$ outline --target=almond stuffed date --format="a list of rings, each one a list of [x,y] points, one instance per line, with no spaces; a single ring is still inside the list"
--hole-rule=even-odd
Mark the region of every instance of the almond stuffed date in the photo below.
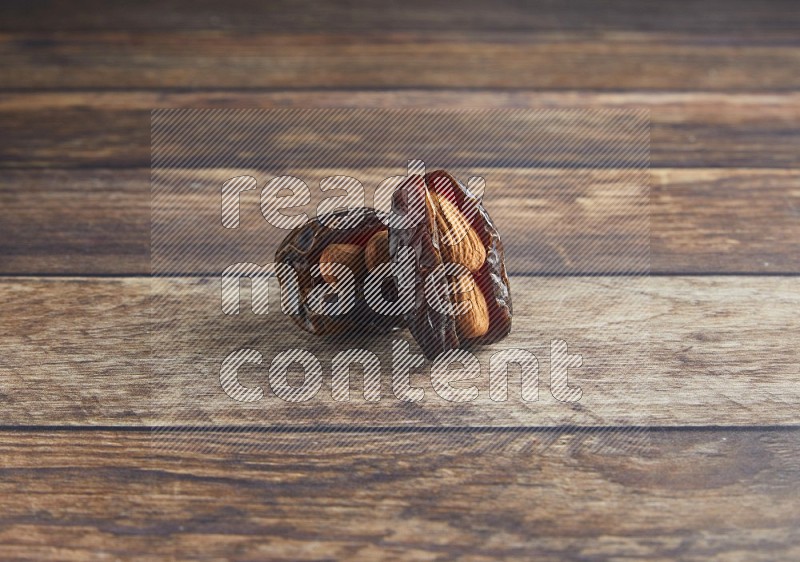
[[[298,300],[297,314],[291,314],[291,318],[302,328],[316,335],[332,335],[347,332],[389,332],[403,325],[403,320],[400,315],[390,316],[375,312],[368,304],[364,294],[364,282],[368,272],[381,263],[389,261],[387,228],[372,209],[363,208],[331,213],[318,217],[295,229],[283,240],[276,253],[276,263],[291,266],[297,276]],[[354,299],[351,310],[343,314],[323,314],[316,310],[310,299],[319,294],[321,285],[336,282],[336,274],[325,268],[327,264],[341,264],[352,272],[354,280]],[[380,288],[387,301],[397,297],[392,294],[392,287],[388,285]],[[285,277],[286,273],[279,270],[278,277],[283,288],[292,286]]]
[[[508,279],[505,268],[503,246],[496,228],[480,200],[455,178],[445,171],[439,170],[423,175],[412,175],[395,191],[392,201],[393,212],[397,215],[413,215],[417,206],[424,202],[423,219],[413,228],[390,228],[389,233],[389,252],[394,260],[402,247],[411,247],[414,251],[414,307],[404,315],[406,324],[427,358],[431,359],[448,350],[495,342],[505,337],[511,330],[512,306]],[[441,299],[450,299],[451,308],[435,306],[435,294]]]

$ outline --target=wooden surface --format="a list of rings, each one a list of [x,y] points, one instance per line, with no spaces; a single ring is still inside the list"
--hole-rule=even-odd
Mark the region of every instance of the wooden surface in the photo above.
[[[218,86],[214,90],[190,93],[118,92],[101,91],[33,92],[0,94],[0,124],[17,132],[15,138],[0,142],[1,167],[113,168],[150,167],[150,112],[155,108],[196,107],[232,108],[319,107],[386,107],[495,108],[510,107],[603,109],[608,108],[649,109],[651,125],[651,166],[656,167],[713,167],[796,168],[800,157],[796,149],[800,136],[795,125],[800,116],[800,95],[796,92],[745,93],[741,92],[645,92],[634,90],[611,93],[588,91],[547,92],[526,90],[504,91],[464,91],[457,89],[354,91],[327,90],[297,91],[226,91]]]
[[[719,33],[717,42],[689,32],[659,32],[613,31],[603,33],[599,43],[596,32],[541,32],[532,37],[528,31],[464,31],[444,29],[433,32],[372,30],[353,35],[349,33],[235,33],[220,31],[137,32],[133,42],[130,32],[95,30],[88,38],[86,32],[34,33],[14,32],[3,34],[0,53],[8,63],[4,77],[10,87],[21,88],[121,88],[185,87],[294,88],[348,87],[357,88],[510,88],[615,90],[620,88],[648,90],[673,89],[676,83],[691,83],[702,89],[749,91],[791,90],[800,86],[800,77],[785,70],[800,63],[794,32],[776,32],[769,37]]]
[[[129,558],[133,552],[142,560],[185,559],[229,559],[353,560],[410,559],[531,560],[595,559],[788,560],[798,557],[797,453],[800,433],[790,430],[688,430],[654,432],[648,445],[637,453],[618,452],[625,445],[602,434],[565,433],[543,437],[536,431],[429,434],[410,431],[392,435],[391,455],[382,434],[317,435],[318,449],[294,447],[292,434],[270,434],[274,448],[242,455],[224,443],[206,453],[155,452],[146,431],[2,432],[4,466],[0,483],[4,506],[0,533],[5,558],[78,560]],[[264,443],[263,433],[245,433],[241,442]]]
[[[792,274],[800,269],[800,171],[793,169],[696,168],[655,168],[650,172],[650,248],[651,270],[656,273],[703,273]],[[119,170],[103,169],[0,170],[0,212],[7,235],[0,239],[4,259],[0,264],[0,272],[7,274],[148,274],[150,270],[150,170],[136,168]],[[630,271],[623,260],[632,253],[622,248],[618,259],[602,261],[576,245],[573,264],[566,263],[556,250],[546,248],[556,212],[590,212],[561,207],[544,198],[536,204],[537,222],[530,224],[513,220],[530,207],[525,193],[499,189],[487,198],[493,218],[508,225],[504,233],[508,250],[508,266],[511,272],[544,274],[557,270],[586,274],[613,265],[619,272]],[[572,182],[613,177],[606,171],[569,171],[528,169],[501,171],[517,181],[557,182],[559,177],[569,177]],[[640,219],[643,211],[630,205],[625,222],[605,221],[608,240],[625,234],[625,228]],[[210,171],[186,171],[186,177],[206,185],[214,174]],[[283,235],[264,229],[268,247],[274,247]],[[257,207],[258,195],[254,192],[242,197]],[[320,199],[318,190],[314,190],[311,208]],[[603,220],[602,204],[595,220]],[[197,208],[205,216],[214,210]],[[213,236],[206,243],[220,245]],[[586,223],[593,218],[584,213]],[[526,228],[533,236],[524,237]]]
[[[652,425],[662,427],[707,426],[796,425],[800,390],[795,381],[800,354],[795,340],[783,334],[800,329],[798,280],[794,277],[704,276],[633,278],[624,284],[610,277],[512,277],[516,315],[513,333],[499,345],[475,351],[484,368],[478,401],[466,405],[429,398],[411,410],[390,394],[391,341],[408,338],[407,332],[368,339],[335,340],[313,337],[297,329],[281,313],[230,319],[220,318],[215,299],[218,287],[208,278],[152,280],[145,278],[6,278],[0,287],[11,324],[4,329],[2,378],[8,385],[9,402],[0,415],[0,425],[158,425],[202,418],[221,425],[300,426],[482,426],[589,427]],[[246,343],[269,358],[288,348],[303,348],[315,354],[324,366],[323,390],[303,409],[270,396],[252,404],[235,404],[219,388],[219,366],[226,355]],[[383,399],[379,404],[367,404],[354,388],[352,404],[336,404],[330,394],[330,361],[337,350],[362,346],[375,352],[384,364]],[[510,383],[510,402],[497,404],[488,399],[487,364],[492,353],[510,347],[535,352],[541,363],[539,401],[523,405],[515,382]],[[584,390],[579,409],[566,408],[549,395],[549,344],[554,336],[568,341],[571,351],[584,355],[584,366],[569,377]],[[148,330],[155,330],[147,303],[150,297],[171,311],[174,303],[208,301],[212,304],[187,316],[177,329],[165,330],[153,351]],[[206,355],[185,365],[158,361],[175,350],[203,349]],[[242,375],[243,385],[268,387],[265,366]],[[70,374],[56,385],[47,382],[59,371]],[[422,375],[417,380],[431,397],[431,386]],[[213,381],[198,388],[193,380]]]
[[[796,560],[800,554],[800,419],[799,412],[800,257],[800,9],[793,1],[612,2],[526,3],[469,0],[456,6],[417,0],[370,9],[357,2],[224,2],[58,3],[35,0],[0,5],[0,277],[0,558],[9,560],[322,559]],[[539,350],[560,333],[586,361],[581,408],[555,409],[543,369],[541,400],[532,407],[451,409],[433,401],[413,411],[382,400],[379,420],[361,403],[333,410],[328,392],[292,424],[280,423],[280,405],[266,399],[231,419],[214,399],[204,402],[209,423],[198,431],[150,431],[182,420],[161,406],[174,403],[148,350],[148,298],[202,293],[201,279],[165,281],[150,295],[150,110],[171,107],[646,108],[651,120],[651,278],[604,278],[576,248],[547,253],[548,216],[565,210],[546,206],[536,222],[509,234],[512,283],[521,310],[511,342]],[[486,203],[499,223],[510,220],[527,203],[524,192],[502,191]],[[536,183],[568,172],[531,166],[502,171]],[[186,326],[175,333],[177,343],[193,336],[217,346],[213,333]],[[616,348],[651,336],[644,356]],[[609,238],[624,236],[632,215],[607,230]],[[274,332],[286,319],[272,316],[258,327]],[[573,195],[595,201],[599,193],[587,188]],[[575,170],[591,185],[597,169]],[[160,447],[156,435],[174,438],[174,447]],[[331,350],[313,342],[328,363]],[[268,355],[269,339],[257,342]]]

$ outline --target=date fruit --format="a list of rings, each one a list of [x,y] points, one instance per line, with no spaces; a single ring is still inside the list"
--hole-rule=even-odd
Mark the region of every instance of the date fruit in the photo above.
[[[414,308],[405,315],[406,324],[427,357],[431,359],[448,350],[496,342],[511,333],[512,305],[508,279],[504,262],[504,249],[496,228],[480,200],[447,171],[438,170],[422,176],[412,174],[395,193],[392,200],[393,212],[399,215],[414,215],[414,206],[424,200],[424,219],[414,228],[391,228],[388,233],[390,253],[393,259],[401,247],[413,247],[415,257]],[[449,313],[431,303],[428,296],[431,291],[449,297],[454,308],[466,302],[465,310]],[[441,275],[445,264],[458,264],[467,270],[461,274]]]
[[[302,328],[319,336],[362,331],[385,332],[407,326],[427,357],[432,359],[449,350],[495,342],[505,337],[511,330],[512,307],[502,241],[481,200],[449,173],[440,170],[424,175],[410,175],[392,196],[392,210],[395,215],[420,218],[415,224],[387,228],[373,208],[352,209],[321,216],[293,230],[279,246],[275,263],[289,265],[297,276],[298,312],[291,317]],[[326,315],[320,312],[320,302],[332,296],[337,303],[341,296],[334,290],[343,283],[341,266],[347,268],[354,283],[346,312]],[[371,308],[377,294],[386,305],[386,315]],[[278,274],[282,287],[292,286],[282,275],[280,268]],[[397,277],[383,274],[396,267]],[[376,277],[381,283],[370,285]]]
[[[363,208],[336,212],[316,218],[290,232],[277,249],[275,263],[291,266],[297,276],[299,313],[290,316],[302,328],[316,335],[333,335],[349,332],[388,332],[403,326],[403,319],[401,315],[389,316],[381,314],[371,309],[364,295],[364,282],[368,272],[367,265],[389,262],[388,244],[380,244],[379,239],[388,237],[387,228],[372,209]],[[354,278],[354,304],[349,312],[339,315],[321,314],[315,311],[311,301],[316,289],[325,283],[336,283],[336,274],[328,268],[328,264],[340,264],[350,269]],[[292,285],[278,269],[278,277],[283,290]],[[389,286],[382,289],[386,300],[392,300],[395,296]],[[361,220],[354,226],[345,229],[359,216]],[[315,266],[318,266],[319,274],[315,275]],[[379,255],[384,250],[385,256]]]

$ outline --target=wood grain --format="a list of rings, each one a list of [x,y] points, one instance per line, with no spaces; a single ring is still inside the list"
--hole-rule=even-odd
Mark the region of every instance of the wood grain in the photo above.
[[[610,31],[599,34],[591,31],[518,32],[464,31],[448,27],[435,32],[393,31],[290,33],[239,33],[227,31],[49,32],[0,34],[0,54],[5,62],[3,87],[20,89],[55,88],[221,88],[469,88],[631,90],[791,91],[800,87],[800,46],[793,31],[768,34],[723,33],[709,38],[705,33]]]
[[[4,278],[0,287],[5,308],[0,353],[4,405],[0,423],[9,425],[91,424],[96,425],[175,424],[338,425],[507,426],[706,425],[797,424],[800,395],[796,382],[799,357],[795,339],[799,320],[800,294],[797,277],[669,277],[646,279],[594,278],[513,278],[516,319],[512,335],[500,344],[475,351],[484,368],[494,350],[518,347],[535,353],[541,362],[539,402],[521,403],[512,375],[508,402],[489,401],[483,376],[477,383],[482,390],[478,402],[463,404],[441,401],[428,386],[427,365],[413,382],[428,388],[425,400],[412,406],[394,399],[386,378],[381,403],[365,403],[356,382],[350,403],[333,402],[327,381],[312,401],[298,405],[277,400],[266,383],[266,369],[275,353],[294,347],[312,351],[322,362],[324,380],[329,381],[332,354],[349,346],[373,349],[389,374],[391,340],[398,336],[331,340],[302,333],[283,315],[224,317],[218,311],[218,286],[198,278],[153,283],[147,278]],[[233,402],[219,388],[219,365],[227,354],[243,346],[262,352],[266,364],[242,373],[243,384],[265,388],[265,399],[247,404]],[[584,396],[574,406],[555,401],[549,393],[549,341],[555,338],[566,339],[572,352],[584,355],[584,368],[571,370],[570,381],[581,386]],[[170,330],[160,323],[164,316],[147,314],[150,297],[168,317],[180,319]],[[182,361],[168,359],[177,348]]]
[[[653,167],[798,167],[800,160],[796,147],[800,141],[800,97],[797,93],[775,94],[678,93],[503,92],[403,91],[221,92],[167,93],[147,92],[72,92],[0,94],[0,127],[15,131],[15,136],[0,138],[0,167],[150,167],[150,117],[152,109],[190,107],[221,108],[406,107],[451,109],[524,108],[567,110],[574,108],[593,110],[646,109],[650,112],[651,131],[650,156]]]
[[[462,0],[457,10],[448,2],[440,0],[407,0],[402,3],[387,3],[377,10],[371,2],[363,0],[334,0],[323,3],[313,0],[284,0],[265,3],[254,0],[229,0],[222,10],[217,2],[206,0],[147,0],[130,5],[112,4],[98,0],[83,1],[80,9],[44,0],[29,0],[23,4],[10,2],[0,5],[0,29],[12,31],[142,31],[187,29],[224,30],[253,33],[346,31],[355,32],[390,30],[439,32],[444,29],[513,31],[608,30],[738,32],[794,30],[800,23],[800,11],[792,0],[765,0],[755,3],[744,0],[710,0],[688,3],[666,3],[655,0],[614,0],[605,2],[601,10],[590,0],[574,0],[566,4],[558,2],[537,2],[521,3],[510,0]]]
[[[0,560],[265,560],[453,560],[800,560],[798,369],[800,181],[800,10],[795,0],[749,0],[520,2],[510,0],[409,0],[366,6],[363,1],[166,0],[123,3],[0,2],[0,276],[0,328]],[[509,408],[448,409],[433,399],[415,408],[393,408],[388,388],[378,410],[366,410],[356,383],[350,409],[331,405],[328,382],[318,402],[303,410],[271,410],[274,400],[259,401],[245,414],[221,402],[213,371],[202,371],[209,351],[250,344],[270,356],[278,342],[307,345],[323,357],[326,372],[338,342],[310,341],[279,317],[246,321],[225,333],[203,308],[159,342],[147,311],[151,301],[178,308],[189,297],[214,303],[199,278],[151,285],[149,274],[150,110],[161,107],[427,107],[646,108],[651,114],[652,270],[665,275],[646,280],[599,277],[513,277],[518,313],[512,342],[542,356],[542,398],[529,409]],[[587,169],[569,204],[541,206],[530,228],[509,231],[515,272],[587,273],[591,257],[547,237],[556,215],[597,199],[596,170]],[[586,394],[569,412],[549,398],[547,340],[564,336],[586,364],[571,374]],[[196,371],[165,379],[169,364],[155,360],[177,344],[199,350]],[[528,193],[506,190],[490,210],[505,222],[531,201]],[[529,162],[531,182],[558,181],[560,173]],[[205,430],[150,433],[148,426],[203,423]],[[188,395],[201,406],[182,416],[174,401]],[[387,354],[387,341],[380,338],[353,342]],[[623,241],[630,216],[604,234]],[[242,373],[249,384],[266,384],[262,371]],[[652,341],[638,356],[630,346],[647,341]],[[661,426],[644,438],[640,425]]]
[[[104,170],[8,170],[0,172],[0,254],[0,272],[7,274],[137,274],[150,273],[150,170]],[[754,169],[653,169],[650,174],[650,267],[656,273],[797,273],[800,269],[800,173],[792,170]],[[539,189],[571,181],[571,205],[578,205],[578,193],[588,194],[594,186],[610,185],[611,171],[534,170],[502,170],[502,174],[520,185],[530,182],[532,192],[510,190],[502,183],[489,185],[486,200],[493,217],[502,226],[509,267],[514,273],[588,273],[603,265],[607,271],[625,271],[625,261],[633,256],[629,246],[648,242],[641,236],[625,238],[626,230],[642,218],[642,209],[629,205],[627,220],[612,221],[602,207],[568,206],[565,201],[533,197]],[[592,223],[605,225],[604,237],[612,246],[604,257],[590,253],[598,247],[575,244],[568,248],[563,225],[552,223],[565,214],[582,219],[574,224],[576,229],[584,229]],[[279,240],[276,229],[260,229],[257,244],[273,249]],[[199,186],[220,175],[210,171],[182,172]],[[242,228],[264,221],[243,206],[250,219]],[[321,196],[312,181],[313,204],[309,205],[311,214]],[[518,221],[520,208],[536,217],[535,221]],[[619,259],[613,258],[616,240],[628,240],[619,247]],[[216,210],[194,207],[203,216]],[[321,171],[309,171],[306,180],[320,175]],[[206,244],[221,244],[221,240],[212,236]],[[363,169],[356,175],[365,181]]]
[[[0,432],[0,491],[4,508],[0,520],[0,557],[11,560],[162,559],[398,560],[402,559],[539,560],[634,558],[638,560],[791,560],[800,555],[797,452],[800,442],[799,431],[716,430],[655,432],[641,451],[620,453],[623,444],[610,434],[561,433],[543,437],[538,432],[446,434],[408,432],[391,434],[317,435],[318,447],[296,447],[291,434],[244,433],[236,447],[223,443],[210,452],[153,450],[147,432],[83,431]],[[241,453],[240,446],[272,441],[278,448]],[[216,441],[214,432],[195,437],[203,444]]]

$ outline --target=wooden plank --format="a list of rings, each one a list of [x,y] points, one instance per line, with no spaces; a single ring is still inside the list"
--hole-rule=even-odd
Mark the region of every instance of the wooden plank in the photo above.
[[[242,111],[202,112],[181,110],[152,112],[151,165],[154,169],[237,167],[280,169],[303,168],[347,168],[384,167],[393,174],[398,167],[404,172],[408,159],[423,159],[431,166],[444,166],[450,169],[489,167],[516,167],[625,168],[646,169],[649,163],[650,124],[647,110],[598,109],[594,110],[552,109],[463,110],[372,108],[341,108],[316,110],[259,112]]]
[[[41,0],[30,0],[24,3],[7,2],[0,5],[0,29],[11,31],[139,31],[197,29],[267,33],[293,31],[359,31],[390,30],[439,32],[446,29],[519,31],[592,30],[705,31],[764,31],[795,30],[800,23],[800,12],[794,2],[787,0],[768,0],[755,3],[744,0],[709,0],[687,4],[668,4],[654,0],[616,0],[604,3],[602,9],[590,0],[574,0],[567,5],[555,2],[531,2],[523,4],[509,0],[463,0],[455,10],[449,2],[425,0],[407,0],[401,4],[390,3],[377,10],[368,2],[361,0],[335,0],[322,4],[313,0],[276,1],[265,4],[256,0],[230,0],[223,11],[216,2],[179,0],[158,1],[147,0],[131,5],[113,5],[97,0],[84,1],[79,9]]]
[[[150,272],[150,170],[8,170],[0,172],[0,252],[0,272],[6,274],[142,274]],[[650,174],[650,256],[652,272],[665,273],[800,273],[800,171],[763,169],[653,169]],[[519,185],[530,183],[531,191],[507,189],[503,183],[489,183],[486,202],[504,237],[509,268],[516,273],[591,272],[600,264],[608,271],[625,271],[625,260],[634,257],[629,246],[648,242],[641,236],[630,238],[619,249],[619,258],[613,258],[614,240],[622,240],[643,211],[630,205],[627,220],[609,220],[602,205],[577,207],[578,196],[571,199],[573,207],[561,208],[565,201],[536,198],[536,209],[530,208],[536,191],[547,186],[572,184],[570,191],[588,193],[592,185],[608,185],[609,171],[543,170],[502,170]],[[604,224],[603,236],[612,246],[603,259],[590,253],[598,246],[571,244],[561,225],[555,229],[553,222],[565,213],[580,220],[573,224],[579,230],[594,224]],[[278,229],[261,229],[258,240],[259,248],[274,248],[281,237]],[[216,178],[212,171],[195,171],[191,177],[199,186]],[[243,229],[264,220],[243,204],[243,213],[249,213]],[[321,196],[314,181],[310,183],[314,202],[308,207],[311,214]],[[256,192],[242,194],[243,200],[257,203]],[[518,221],[521,208],[536,220]],[[193,210],[205,216],[216,211],[198,207]],[[211,237],[205,244],[221,244],[222,240]],[[315,170],[306,179],[320,176]],[[480,172],[491,178],[492,170]]]
[[[189,93],[117,92],[113,93],[79,92],[0,94],[0,127],[16,133],[0,140],[0,167],[150,167],[150,113],[153,108],[199,107],[213,108],[348,107],[490,108],[583,109],[649,109],[651,122],[650,165],[657,167],[800,167],[800,156],[796,148],[800,140],[800,94],[633,93],[540,92],[428,92],[411,90],[407,91],[313,92],[213,92]]]
[[[146,432],[85,431],[0,432],[2,454],[0,556],[8,560],[164,559],[289,560],[463,559],[478,560],[598,560],[633,558],[640,560],[788,560],[800,557],[800,506],[797,502],[799,431],[658,431],[641,452],[619,453],[620,443],[609,434],[469,433],[317,434],[318,447],[295,447],[295,434],[243,433],[237,446],[222,444],[210,453],[172,450],[153,452]],[[278,449],[239,451],[243,444],[260,445],[268,438]],[[214,435],[204,434],[196,439],[213,443]]]
[[[503,242],[508,253],[507,266],[511,273],[560,275],[569,274],[640,274],[649,272],[649,173],[643,165],[637,168],[592,170],[574,169],[542,170],[501,170],[478,167],[449,169],[465,180],[473,174],[483,177],[486,183],[484,201],[503,234]],[[306,181],[313,193],[303,209],[309,216],[316,216],[320,202],[331,194],[319,190],[320,181],[329,176],[355,177],[364,184],[366,206],[375,207],[375,190],[387,177],[405,173],[404,167],[356,168],[337,166],[331,168],[254,170],[246,168],[209,170],[159,169],[153,171],[153,232],[151,252],[153,271],[159,274],[221,272],[234,261],[262,261],[273,256],[289,231],[266,222],[261,210],[259,189],[240,195],[240,227],[235,230],[223,228],[220,221],[219,188],[228,179],[242,175],[252,175],[262,185],[283,173],[290,173]]]
[[[658,272],[777,272],[800,272],[800,260],[784,257],[799,252],[793,241],[800,235],[799,175],[791,171],[770,173],[763,170],[699,170],[695,172],[682,170],[652,170],[651,197],[651,250],[652,270]]]
[[[150,171],[143,170],[107,170],[73,171],[58,170],[20,171],[0,174],[0,233],[1,268],[4,273],[33,271],[55,273],[78,271],[97,273],[150,273]]]
[[[512,335],[499,344],[475,351],[483,367],[478,401],[455,404],[439,399],[429,386],[426,363],[416,382],[426,388],[426,400],[411,405],[393,398],[389,378],[391,340],[408,338],[406,333],[378,337],[331,340],[305,334],[280,313],[263,316],[222,317],[218,309],[218,284],[200,279],[162,280],[152,285],[148,278],[4,278],[0,284],[5,318],[0,336],[0,374],[4,383],[0,424],[207,424],[414,426],[589,426],[653,424],[667,426],[710,425],[797,424],[800,393],[797,381],[800,291],[797,277],[659,277],[650,279],[513,277],[516,319]],[[348,346],[372,349],[384,364],[383,399],[377,403],[365,402],[356,383],[350,403],[332,401],[330,390],[330,361],[334,353]],[[314,400],[298,405],[276,399],[266,382],[268,366],[275,353],[291,348],[308,349],[322,361],[324,382]],[[492,352],[517,347],[537,354],[541,367],[539,402],[522,403],[513,377],[507,403],[487,399],[486,365]],[[266,398],[245,405],[232,400],[219,388],[219,367],[226,354],[243,346],[262,352],[266,364],[242,374],[245,385],[262,386]],[[566,339],[572,353],[582,353],[585,366],[570,371],[570,381],[581,386],[583,396],[577,404],[558,403],[549,393],[550,339]],[[178,322],[169,331],[148,315],[149,298]],[[165,357],[177,348],[184,354],[178,362]]]
[[[707,33],[618,31],[598,33],[591,31],[467,31],[451,27],[433,32],[369,30],[364,32],[240,33],[233,31],[187,31],[7,32],[0,35],[0,54],[5,62],[3,87],[19,89],[56,88],[289,88],[496,88],[626,90],[792,91],[800,87],[800,50],[795,31],[769,33],[720,33],[709,37]]]

